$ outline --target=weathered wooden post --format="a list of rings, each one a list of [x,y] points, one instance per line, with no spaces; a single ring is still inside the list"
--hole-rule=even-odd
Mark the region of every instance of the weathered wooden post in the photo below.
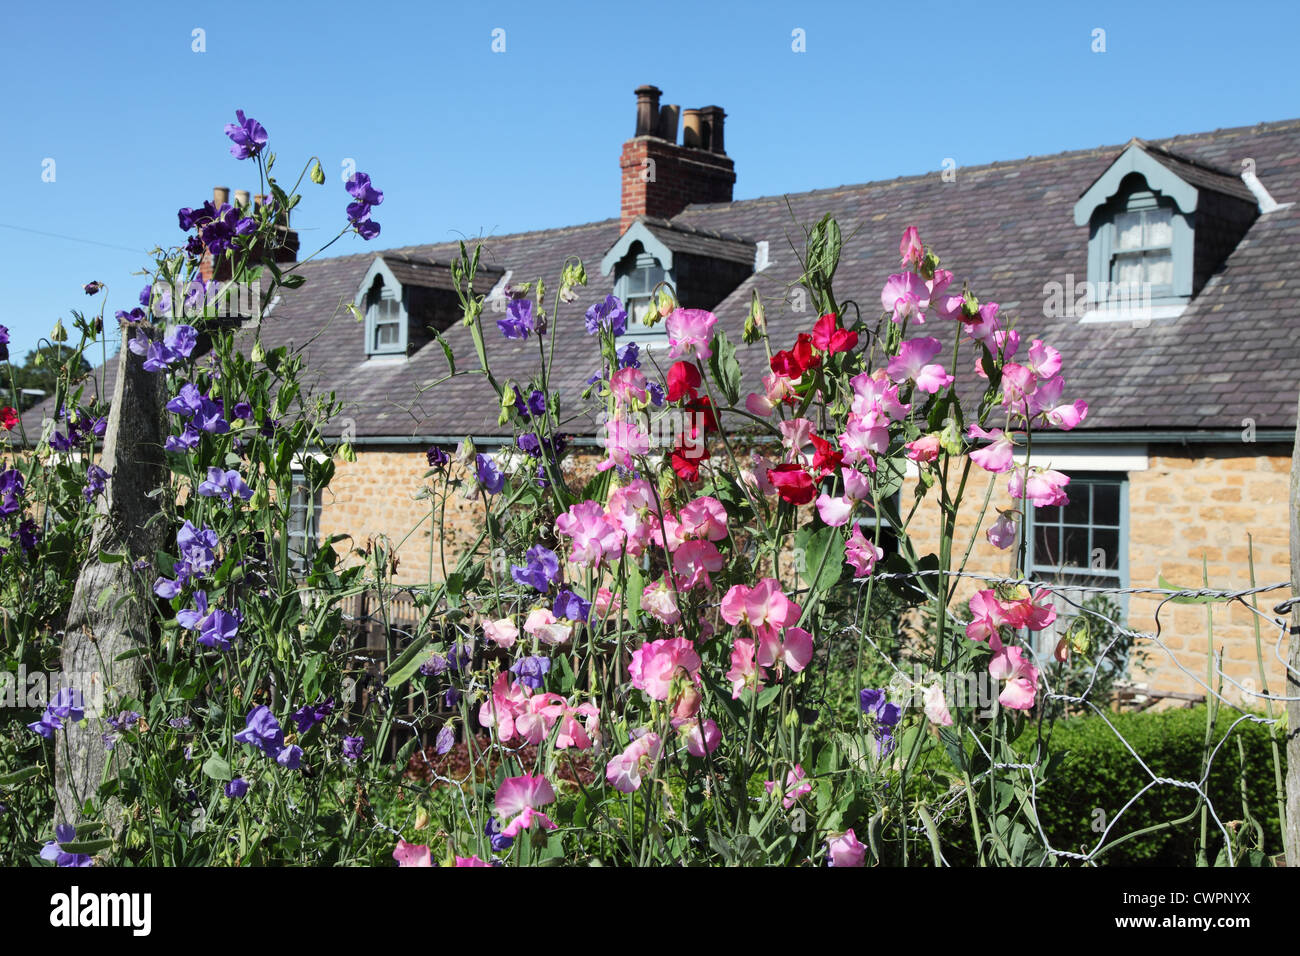
[[[131,567],[138,558],[151,559],[161,542],[164,524],[157,519],[158,505],[147,493],[162,486],[167,474],[164,453],[164,375],[143,370],[143,358],[124,347],[119,355],[114,395],[104,440],[101,466],[112,475],[100,500],[91,543],[91,557],[78,576],[65,630],[62,651],[63,678],[84,695],[89,715],[91,703],[140,694],[144,658],[138,653],[120,660],[128,651],[147,651],[153,615],[149,580]],[[111,757],[124,757],[129,745],[120,741],[113,752],[107,751],[101,739],[103,728],[97,719],[70,726],[59,736],[56,751],[56,822],[78,822],[87,799],[95,798]],[[122,821],[120,804],[111,800],[104,808],[110,831],[116,834]],[[126,559],[108,563],[98,560],[101,552],[124,555]]]
[[[1288,721],[1287,730],[1286,760],[1287,764],[1286,803],[1287,818],[1283,825],[1287,867],[1300,867],[1300,700],[1294,699],[1300,696],[1300,400],[1297,404],[1297,436],[1294,443],[1290,481],[1289,505],[1291,585],[1292,605],[1286,688]]]

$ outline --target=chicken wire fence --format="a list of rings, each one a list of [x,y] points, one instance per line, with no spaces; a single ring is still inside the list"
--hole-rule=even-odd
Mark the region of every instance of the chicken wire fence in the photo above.
[[[1287,661],[1292,596],[1267,609],[1257,606],[1260,596],[1292,589],[1289,581],[1238,589],[1142,587],[1071,584],[960,571],[924,569],[906,572],[876,572],[876,581],[897,580],[914,589],[917,598],[933,599],[914,579],[931,576],[970,580],[988,587],[1023,587],[1049,592],[1058,611],[1058,622],[1042,633],[1034,656],[1040,661],[1051,653],[1046,648],[1072,614],[1099,621],[1112,636],[1097,652],[1081,692],[1069,693],[1055,685],[1049,667],[1039,669],[1039,707],[1052,704],[1101,719],[1147,780],[1108,818],[1091,846],[1082,845],[1076,850],[1053,846],[1039,814],[1039,779],[1047,756],[1039,746],[1031,760],[1019,762],[995,761],[971,725],[964,728],[989,765],[964,784],[952,787],[932,810],[927,823],[937,825],[964,802],[965,790],[990,774],[1020,773],[1029,788],[1033,822],[1047,856],[1091,866],[1110,845],[1127,812],[1154,787],[1175,787],[1194,793],[1224,839],[1228,865],[1236,865],[1228,819],[1215,806],[1207,784],[1216,760],[1238,726],[1248,723],[1264,726],[1277,742],[1286,728],[1286,705],[1300,697],[1269,691],[1264,670],[1260,668],[1261,687],[1237,679],[1225,670],[1222,645],[1212,655],[1207,674],[1188,668],[1166,639],[1168,628],[1161,616],[1169,604],[1192,602],[1205,606],[1240,604],[1251,614],[1261,655],[1281,666],[1287,685],[1300,685],[1300,675]],[[395,731],[383,756],[406,761],[408,777],[429,787],[448,786],[459,792],[467,819],[474,819],[465,794],[489,757],[485,746],[454,774],[439,772],[430,759],[434,729],[456,711],[454,700],[416,692],[399,701],[383,685],[384,668],[433,617],[420,606],[417,587],[359,594],[345,606],[344,619],[351,627],[354,676],[346,686],[351,707],[365,709],[373,704],[391,711]],[[1236,712],[1225,732],[1213,736],[1198,779],[1180,779],[1158,775],[1112,719],[1111,700],[1150,705],[1162,700],[1203,701]],[[1112,654],[1124,638],[1160,655],[1203,692],[1199,694],[1164,692],[1141,685],[1122,685],[1103,696],[1093,694],[1103,668],[1113,664]],[[1132,595],[1159,599],[1152,614],[1155,631],[1141,631],[1087,603],[1090,596],[1121,597]],[[915,688],[917,682],[869,632],[850,622],[839,629],[861,636],[905,687]],[[443,635],[450,641],[474,642],[476,636],[460,621]],[[514,746],[497,743],[492,748],[499,758],[536,752],[530,745]],[[472,678],[463,693],[487,693],[488,687],[480,680]],[[947,608],[949,625],[963,628],[971,622]],[[909,831],[921,837],[927,830],[919,817],[905,825]],[[399,836],[399,832],[377,818],[374,827]],[[1238,701],[1231,699],[1224,685],[1235,689]],[[1263,712],[1240,706],[1249,700]],[[1264,642],[1263,633],[1277,636]]]

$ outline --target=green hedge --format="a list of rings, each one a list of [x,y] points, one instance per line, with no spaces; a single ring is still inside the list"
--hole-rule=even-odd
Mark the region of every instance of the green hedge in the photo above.
[[[1154,785],[1116,819],[1116,813],[1152,779],[1115,734],[1117,729],[1157,777],[1196,782],[1202,775],[1206,722],[1205,706],[1157,712],[1106,715],[1115,731],[1100,717],[1081,717],[1055,722],[1048,744],[1049,754],[1065,754],[1037,801],[1044,827],[1055,848],[1078,850],[1080,843],[1092,848],[1101,835],[1093,830],[1102,810],[1107,824],[1114,822],[1107,844],[1135,831],[1184,817],[1195,809],[1198,797],[1195,791],[1166,784]],[[1244,746],[1245,807],[1264,830],[1264,851],[1270,855],[1283,852],[1269,727],[1252,721],[1242,721],[1228,733],[1239,713],[1221,707],[1212,740],[1223,741],[1214,758],[1206,792],[1225,827],[1246,819],[1242,790],[1243,763],[1237,740]],[[1191,820],[1122,842],[1097,860],[1103,865],[1194,865],[1200,836],[1200,813]],[[1209,819],[1209,860],[1213,863],[1225,842],[1211,815]],[[1029,755],[1035,749],[1035,736],[1029,731],[1016,742],[1016,748]],[[1256,839],[1239,841],[1247,848],[1255,847]],[[1279,734],[1279,749],[1284,757],[1284,742]]]

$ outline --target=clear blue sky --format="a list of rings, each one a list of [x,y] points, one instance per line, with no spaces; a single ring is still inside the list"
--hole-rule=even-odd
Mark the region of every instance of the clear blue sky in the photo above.
[[[7,112],[0,180],[8,184],[0,220],[6,324],[16,361],[71,310],[98,305],[80,290],[92,278],[109,284],[109,311],[134,305],[149,248],[181,241],[174,210],[209,199],[214,185],[255,190],[251,166],[231,158],[223,128],[239,107],[266,125],[287,179],[291,163],[319,154],[328,175],[326,187],[307,186],[295,223],[307,253],[333,234],[343,217],[342,162],[351,157],[386,193],[377,248],[579,223],[618,215],[620,144],[634,132],[634,86],[652,82],[683,107],[717,104],[727,110],[726,148],[737,164],[737,199],[936,171],[951,156],[959,166],[1299,116],[1300,99],[1292,46],[1300,21],[1296,1],[1247,3],[852,3],[460,3],[63,3],[9,4],[0,46]],[[350,235],[329,253],[363,252],[366,243]],[[1095,28],[1105,29],[1105,53],[1091,52]],[[792,52],[794,29],[805,31],[806,53]],[[505,30],[505,53],[491,51],[495,28]],[[192,51],[195,28],[205,30],[206,53]],[[54,159],[54,182],[42,182],[44,160]]]

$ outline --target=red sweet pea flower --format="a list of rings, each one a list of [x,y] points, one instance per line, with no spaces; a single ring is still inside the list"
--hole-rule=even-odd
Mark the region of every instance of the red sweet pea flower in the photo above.
[[[813,337],[807,333],[800,333],[793,349],[779,352],[772,357],[770,365],[773,372],[791,379],[799,379],[807,369],[819,367],[822,359],[813,353]]]
[[[815,451],[811,467],[817,472],[819,478],[838,471],[843,462],[843,452],[836,449],[833,444],[815,435],[808,436],[814,447]]]
[[[695,390],[701,383],[701,376],[699,370],[694,364],[684,361],[678,361],[670,367],[667,377],[667,401],[676,402],[684,398],[690,401],[694,401],[697,394]]]
[[[825,353],[832,354],[849,351],[856,347],[859,335],[855,332],[843,329],[838,326],[838,317],[833,314],[827,314],[820,317],[814,327],[811,338],[813,347]]]
[[[683,438],[679,438],[678,442],[671,456],[671,466],[678,477],[682,480],[688,482],[694,482],[699,480],[699,464],[710,457],[707,447],[702,443],[695,445],[688,446]]]
[[[693,414],[690,418],[693,438],[696,430],[701,423],[706,433],[718,431],[718,424],[715,411],[708,396],[694,398],[686,404],[685,408]]]
[[[11,430],[18,424],[19,418],[14,408],[6,406],[0,409],[0,425],[7,431]]]
[[[801,506],[813,500],[815,490],[812,478],[800,465],[793,463],[785,463],[767,471],[769,481],[775,486],[782,500]]]

